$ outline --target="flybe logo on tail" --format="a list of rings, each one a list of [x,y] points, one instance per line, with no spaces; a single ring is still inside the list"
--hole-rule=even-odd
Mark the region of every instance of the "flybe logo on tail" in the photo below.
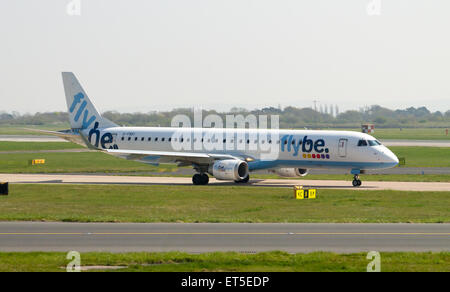
[[[117,145],[113,143],[113,138],[112,134],[108,132],[101,134],[99,127],[99,122],[95,120],[98,118],[94,115],[90,116],[89,110],[86,108],[89,102],[85,99],[85,95],[80,92],[74,96],[74,98],[69,110],[70,113],[74,113],[78,105],[78,108],[73,119],[77,123],[82,115],[82,130],[88,129],[90,125],[94,123],[93,128],[89,132],[88,141],[93,145],[98,148],[100,143],[101,148],[106,149],[118,149]],[[95,135],[95,141],[93,144],[92,139]]]
[[[82,127],[82,129],[87,129],[96,119],[95,115],[94,115],[89,118],[88,119],[89,113],[88,109],[86,109],[87,103],[84,94],[80,92],[81,93],[79,93],[75,95],[72,103],[69,109],[70,113],[73,113],[78,104],[81,103],[75,115],[74,120],[76,123],[79,120],[81,115],[83,114]],[[83,113],[84,110],[84,115]]]

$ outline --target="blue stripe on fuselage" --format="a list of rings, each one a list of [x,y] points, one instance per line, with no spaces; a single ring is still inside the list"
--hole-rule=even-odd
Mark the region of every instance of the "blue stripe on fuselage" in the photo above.
[[[255,160],[257,161],[248,162],[249,168],[250,171],[264,169],[272,168],[287,167],[312,168],[331,168],[354,169],[381,169],[394,167],[398,164],[396,163],[370,162],[342,162],[322,160],[318,161],[312,160],[275,160],[271,161]]]

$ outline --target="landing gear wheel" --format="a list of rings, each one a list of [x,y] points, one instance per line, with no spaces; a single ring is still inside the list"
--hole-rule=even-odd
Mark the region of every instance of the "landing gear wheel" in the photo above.
[[[207,174],[203,173],[202,174],[196,173],[198,174],[194,174],[192,178],[192,181],[194,185],[204,185],[208,184],[209,180],[209,178]]]
[[[192,181],[194,185],[201,185],[202,180],[202,176],[199,174],[194,174],[192,178]]]
[[[202,179],[202,184],[205,185],[209,183],[209,177],[206,173],[202,173],[201,175]]]
[[[361,186],[362,183],[361,180],[360,180],[358,175],[355,175],[354,178],[353,182],[352,180],[352,184],[354,187],[358,187]]]

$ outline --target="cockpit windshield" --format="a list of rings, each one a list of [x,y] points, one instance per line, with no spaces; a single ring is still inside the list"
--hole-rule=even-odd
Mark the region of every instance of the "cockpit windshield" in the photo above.
[[[369,145],[372,146],[376,146],[383,145],[377,140],[368,140]]]
[[[359,139],[358,144],[359,147],[364,146],[368,146],[367,141],[365,140],[360,140]]]
[[[358,141],[358,145],[359,147],[366,146],[376,146],[383,145],[377,140],[365,140],[363,139]]]

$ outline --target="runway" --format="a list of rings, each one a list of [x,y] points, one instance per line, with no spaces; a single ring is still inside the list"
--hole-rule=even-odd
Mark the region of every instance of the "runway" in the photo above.
[[[173,251],[182,251],[194,253],[217,251],[233,251],[249,253],[276,250],[281,250],[294,253],[302,252],[325,251],[344,253],[371,251],[450,251],[450,224],[292,224],[272,223],[260,224],[223,224],[207,223],[203,224],[157,223],[74,223],[24,222],[0,222],[0,251],[66,251],[74,250],[82,252],[93,251],[126,252],[145,251],[150,252]]]
[[[0,181],[12,183],[20,183],[24,184],[31,183],[43,183],[58,184],[62,183],[69,184],[119,184],[142,185],[192,185],[192,179],[189,177],[166,177],[132,176],[95,175],[77,174],[0,174]],[[363,185],[357,188],[351,187],[351,181],[323,180],[283,179],[251,179],[250,183],[246,184],[238,184],[243,187],[249,186],[270,187],[291,187],[295,185],[300,185],[306,187],[329,189],[369,190],[388,190],[411,191],[450,191],[450,183],[442,182],[391,182],[363,181]],[[235,182],[221,181],[211,178],[210,185],[236,186]]]
[[[55,136],[39,135],[0,135],[0,142],[69,142],[61,138]]]
[[[409,174],[413,175],[438,174],[450,174],[450,167],[395,167],[390,169],[368,170],[364,173],[368,175],[375,174]],[[115,173],[115,175],[137,175],[168,176],[181,175],[187,176],[191,176],[195,173],[195,169],[184,167],[179,167],[176,171],[170,172],[151,172],[119,173]],[[312,175],[333,174],[340,174],[349,175],[349,171],[344,170],[340,169],[310,169],[307,173]],[[271,174],[266,170],[260,170],[252,172],[252,174]]]

